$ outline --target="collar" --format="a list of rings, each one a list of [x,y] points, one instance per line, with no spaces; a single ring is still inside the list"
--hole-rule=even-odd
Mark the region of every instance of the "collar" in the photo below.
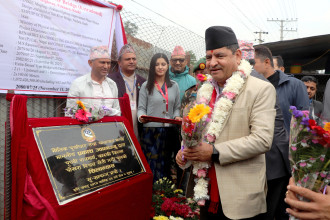
[[[136,77],[136,73],[134,72],[132,75],[132,76],[128,77],[122,73],[121,69],[119,72],[122,78],[125,78],[123,77],[128,78],[129,78],[133,76],[135,77]]]
[[[91,77],[91,73],[89,74],[87,74],[87,83],[92,84],[93,81]],[[102,83],[106,81],[107,82],[109,83],[109,78],[106,76],[104,80],[103,79]]]
[[[171,70],[171,66],[169,66],[169,74],[171,79],[174,78],[179,78],[187,75],[188,73],[189,75],[189,70],[188,66],[185,66],[185,68],[184,72],[180,73],[173,73]]]
[[[216,90],[217,96],[216,95],[216,99],[217,101],[220,97],[221,93],[223,89],[223,88],[220,87],[216,81],[212,78],[211,83]]]
[[[279,85],[280,85],[284,83],[285,83],[285,82],[290,80],[289,77],[292,77],[279,70],[277,70],[275,71],[279,73],[279,79],[280,77],[279,82],[278,86]]]

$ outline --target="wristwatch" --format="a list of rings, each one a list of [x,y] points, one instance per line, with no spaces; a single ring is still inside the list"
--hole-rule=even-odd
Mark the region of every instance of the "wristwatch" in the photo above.
[[[216,146],[212,145],[213,147],[213,152],[211,158],[213,162],[217,162],[220,163],[219,158],[219,151],[214,147]]]

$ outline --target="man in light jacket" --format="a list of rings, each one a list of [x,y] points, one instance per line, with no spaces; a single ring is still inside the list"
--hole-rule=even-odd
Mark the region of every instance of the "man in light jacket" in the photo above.
[[[120,108],[118,99],[118,90],[115,82],[106,76],[107,75],[111,66],[111,59],[109,51],[107,46],[97,46],[92,48],[91,47],[90,56],[88,63],[91,68],[91,72],[75,79],[72,83],[67,97],[82,97],[81,100],[88,110],[91,108],[102,108],[102,106],[112,109],[109,114],[112,115],[121,115]],[[71,108],[75,107],[78,99],[70,99],[68,98],[66,107]]]

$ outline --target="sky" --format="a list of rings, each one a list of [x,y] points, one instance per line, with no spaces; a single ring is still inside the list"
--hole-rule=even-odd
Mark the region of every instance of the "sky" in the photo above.
[[[253,32],[268,32],[268,34],[262,34],[261,40],[265,43],[279,41],[280,39],[280,21],[267,21],[270,20],[290,20],[290,22],[283,22],[284,26],[284,30],[283,35],[284,40],[288,40],[319,35],[330,34],[330,0],[272,0],[206,0],[202,1],[182,0],[113,0],[114,3],[123,5],[124,9],[130,12],[151,20],[162,25],[179,25],[203,37],[206,29],[211,26],[215,25],[228,26],[232,28],[236,34],[238,39],[253,41],[258,44],[259,35]]]

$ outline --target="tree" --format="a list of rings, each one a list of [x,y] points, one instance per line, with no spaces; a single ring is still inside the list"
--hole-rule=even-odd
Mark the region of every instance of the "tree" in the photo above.
[[[189,53],[190,59],[190,65],[193,66],[194,66],[194,65],[197,60],[196,61],[196,56],[192,50],[187,51],[188,55]]]
[[[124,27],[126,34],[131,34],[129,35],[134,36],[136,35],[138,31],[138,27],[135,23],[128,21],[124,23]]]

